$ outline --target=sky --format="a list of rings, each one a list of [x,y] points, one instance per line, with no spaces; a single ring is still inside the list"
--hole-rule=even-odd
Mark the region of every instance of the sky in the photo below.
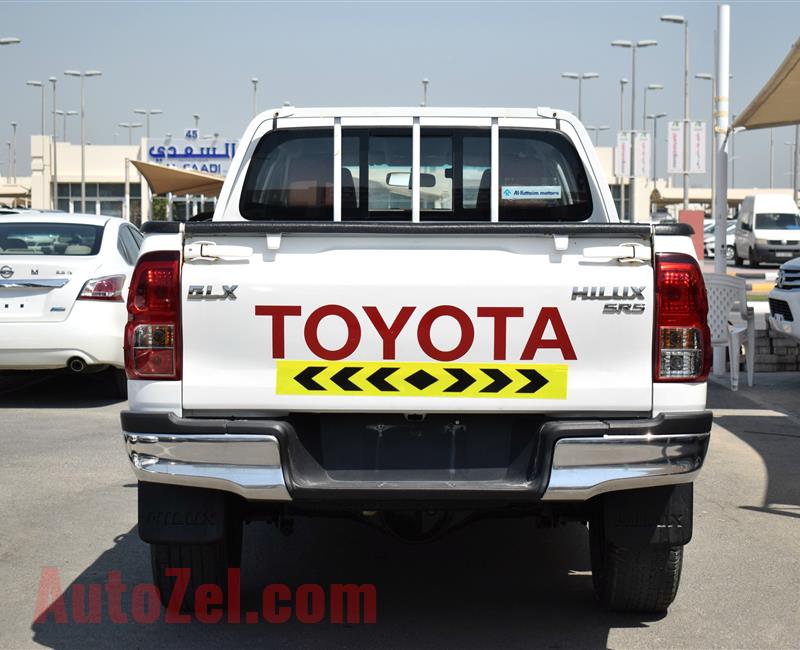
[[[0,37],[21,37],[22,44],[0,47],[0,161],[6,161],[12,121],[18,121],[18,175],[29,175],[30,136],[41,131],[41,93],[24,82],[57,77],[58,109],[79,109],[79,80],[62,74],[65,69],[101,69],[103,76],[86,80],[86,140],[101,144],[127,143],[127,131],[117,123],[142,121],[133,108],[159,108],[165,113],[151,118],[151,136],[177,135],[193,125],[192,113],[200,114],[200,134],[217,132],[226,137],[239,138],[252,114],[252,77],[258,77],[258,107],[263,110],[289,101],[296,106],[417,106],[421,100],[421,78],[428,78],[430,106],[550,106],[577,112],[577,83],[560,77],[562,72],[597,72],[600,78],[583,82],[583,122],[612,127],[600,135],[599,145],[611,146],[619,127],[620,77],[630,77],[631,51],[609,46],[612,40],[657,39],[658,46],[640,50],[637,56],[637,124],[641,123],[642,89],[646,84],[664,84],[665,90],[649,92],[647,112],[666,112],[669,120],[683,117],[683,26],[658,21],[662,14],[681,14],[690,21],[691,118],[709,120],[711,109],[711,83],[693,79],[695,72],[713,72],[717,2],[408,2],[70,2],[0,2]],[[731,2],[731,112],[742,111],[772,74],[800,34],[800,2]],[[769,184],[769,131],[765,130],[736,135],[735,186],[767,188]],[[790,147],[784,143],[794,140],[794,127],[774,129],[774,186],[789,186]],[[666,165],[665,130],[661,120],[657,169],[662,176]],[[68,140],[79,142],[78,118],[69,118]],[[629,85],[624,108],[626,129],[630,119]],[[708,176],[691,176],[692,185],[708,185]],[[48,113],[46,131],[52,131],[52,118]]]

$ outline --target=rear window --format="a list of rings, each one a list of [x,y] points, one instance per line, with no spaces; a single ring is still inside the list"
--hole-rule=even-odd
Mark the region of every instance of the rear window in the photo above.
[[[795,214],[787,213],[762,213],[756,215],[755,222],[756,228],[761,229],[784,230],[795,230],[800,229],[800,216]]]
[[[0,223],[0,255],[46,255],[91,256],[98,254],[102,240],[103,227],[99,226],[80,224],[54,223]]]
[[[584,221],[593,213],[591,190],[584,166],[569,139],[557,131],[526,129],[501,129],[499,137],[499,221],[504,222],[545,222]],[[333,129],[289,129],[266,134],[257,146],[245,178],[240,201],[240,213],[248,220],[333,221]],[[489,128],[455,129],[422,128],[420,146],[420,220],[427,222],[491,221],[491,138]],[[341,211],[343,221],[412,221],[412,133],[410,128],[346,128],[342,128]]]

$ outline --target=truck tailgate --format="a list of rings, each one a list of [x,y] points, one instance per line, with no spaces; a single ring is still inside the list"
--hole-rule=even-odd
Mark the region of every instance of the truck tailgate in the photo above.
[[[554,237],[545,235],[453,235],[309,234],[233,236],[187,236],[182,276],[183,408],[188,410],[247,415],[281,412],[541,412],[646,412],[652,403],[653,270],[646,254],[631,263],[598,256],[597,251],[635,242],[649,252],[650,236],[598,235],[567,238],[557,247]],[[203,257],[197,257],[200,241],[205,242]]]

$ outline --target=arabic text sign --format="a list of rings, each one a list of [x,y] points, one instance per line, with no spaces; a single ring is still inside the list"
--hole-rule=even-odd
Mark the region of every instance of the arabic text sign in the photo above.
[[[683,136],[682,121],[677,120],[668,122],[667,136],[668,138],[668,151],[667,174],[679,174],[683,172]]]
[[[699,173],[704,174],[706,171],[706,123],[701,121],[692,121],[690,127],[689,173]]]
[[[630,148],[630,132],[619,132],[617,136],[617,145],[614,152],[614,172],[617,177],[627,177],[630,173],[630,160],[629,156]]]
[[[637,132],[634,145],[634,176],[639,177],[650,177],[651,143],[651,135],[647,132]]]
[[[147,161],[177,168],[223,175],[227,173],[229,165],[233,158],[237,146],[235,142],[224,142],[210,141],[208,145],[189,140],[174,140],[165,145],[161,140],[157,141],[149,140],[147,148]]]

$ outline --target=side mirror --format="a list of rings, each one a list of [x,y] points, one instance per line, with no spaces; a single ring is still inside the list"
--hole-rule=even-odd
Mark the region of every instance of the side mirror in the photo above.
[[[386,177],[386,185],[390,187],[396,187],[411,188],[411,172],[389,172]]]

